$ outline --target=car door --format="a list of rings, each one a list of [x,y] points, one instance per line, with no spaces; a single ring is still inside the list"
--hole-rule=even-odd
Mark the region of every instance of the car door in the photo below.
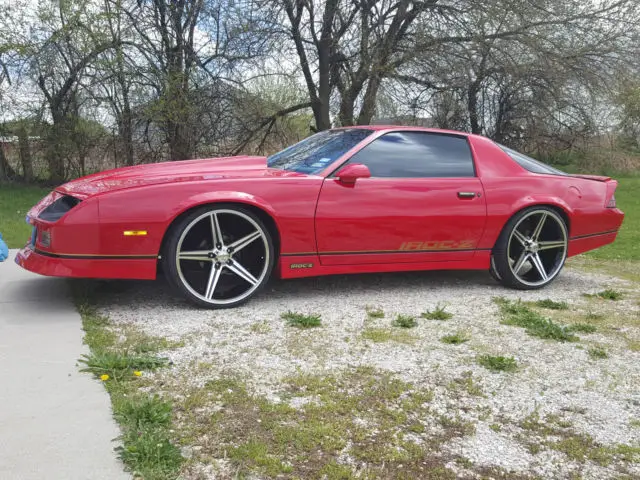
[[[334,174],[327,177],[323,183],[318,201],[315,221],[317,245],[321,263],[327,265],[375,263],[394,263],[468,260],[473,256],[484,229],[486,218],[486,202],[480,179],[476,175],[472,156],[466,136],[416,131],[394,131],[380,136],[353,155],[347,162],[365,164],[371,172],[371,178],[359,178],[354,185],[342,183]]]

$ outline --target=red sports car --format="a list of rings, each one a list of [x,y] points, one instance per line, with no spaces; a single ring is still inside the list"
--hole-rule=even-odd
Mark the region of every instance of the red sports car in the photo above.
[[[362,126],[322,131],[270,157],[245,156],[162,163],[116,169],[74,180],[56,189],[31,209],[26,219],[33,227],[33,236],[15,259],[23,268],[43,275],[94,278],[155,279],[160,268],[179,292],[196,304],[211,308],[234,307],[252,298],[274,273],[281,278],[369,272],[448,269],[485,269],[506,286],[531,290],[548,284],[559,274],[566,258],[613,242],[624,217],[613,198],[618,182],[605,176],[569,175],[480,136],[451,131],[398,126]]]

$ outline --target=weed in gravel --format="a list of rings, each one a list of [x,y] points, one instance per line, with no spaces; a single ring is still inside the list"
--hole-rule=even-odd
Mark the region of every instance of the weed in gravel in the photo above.
[[[183,458],[179,449],[171,443],[168,432],[165,428],[147,428],[140,430],[125,427],[125,432],[122,437],[123,445],[116,449],[121,459],[133,471],[137,473],[137,478],[152,479],[174,479],[182,464]]]
[[[612,289],[606,289],[599,292],[592,294],[586,294],[588,293],[583,294],[586,298],[591,298],[595,297],[615,301],[620,300],[623,296],[622,292]]]
[[[423,318],[433,320],[447,320],[453,317],[453,315],[445,310],[446,306],[437,305],[435,309],[431,311],[422,312],[421,317]]]
[[[98,313],[96,308],[87,303],[83,302],[77,304],[77,308],[83,320],[83,328],[85,332],[84,343],[90,346],[94,349],[103,350],[113,347],[118,342],[118,335],[113,330],[109,328],[109,323],[108,318]]]
[[[367,314],[368,319],[376,319],[383,318],[385,315],[383,309],[369,306],[368,305],[365,309]]]
[[[629,426],[633,428],[640,428],[640,419],[634,419],[629,422]]]
[[[526,436],[527,442],[537,450],[541,449],[540,443],[544,446],[563,453],[571,460],[581,462],[591,461],[605,467],[617,459],[627,462],[635,462],[640,461],[640,447],[621,444],[607,446],[600,444],[587,434],[572,431],[572,424],[556,415],[548,415],[543,422],[536,410],[520,423],[521,427],[531,433]],[[534,441],[531,434],[538,438]]]
[[[603,348],[599,347],[592,347],[588,349],[588,351],[589,356],[593,359],[605,359],[609,356],[607,352]]]
[[[497,423],[494,423],[489,425],[489,428],[496,432],[498,432],[502,431],[502,425]]]
[[[530,308],[520,300],[515,302],[502,298],[495,298],[494,300],[498,305],[503,316],[502,324],[523,327],[528,334],[534,336],[545,339],[551,339],[562,342],[571,341],[577,341],[578,337],[572,334],[568,328],[557,324]]]
[[[392,342],[411,344],[415,342],[418,339],[405,330],[401,330],[386,328],[366,328],[361,335],[363,339],[370,340],[375,343]]]
[[[640,352],[640,341],[632,339],[626,338],[627,347],[630,351],[639,352]]]
[[[481,387],[474,381],[472,371],[467,371],[462,373],[460,377],[455,378],[448,384],[447,388],[453,392],[458,392],[463,391],[470,395],[475,396],[484,396],[484,394]]]
[[[250,329],[253,333],[264,334],[271,332],[271,328],[269,324],[266,320],[262,320],[264,321],[253,323],[250,328]]]
[[[152,426],[156,427],[160,426],[165,427],[169,426],[171,421],[172,407],[170,403],[157,396],[136,395],[131,397],[118,397],[113,404],[113,410],[114,416],[119,422],[127,424],[136,429],[142,429],[148,426]]]
[[[441,415],[439,419],[440,425],[450,432],[455,432],[457,436],[463,436],[474,435],[476,428],[474,424],[470,422],[463,420],[459,415],[454,418],[448,417],[445,415]]]
[[[308,328],[319,327],[321,324],[321,315],[317,314],[303,314],[289,311],[282,314],[281,317],[282,319],[286,320],[288,325],[300,328]]]
[[[92,373],[98,377],[105,374],[115,379],[121,380],[128,376],[131,376],[133,371],[154,370],[166,365],[169,361],[166,359],[146,354],[142,355],[125,352],[116,352],[110,351],[102,352],[97,352],[83,355],[78,361],[86,365],[79,371]]]
[[[590,460],[600,465],[607,465],[612,462],[611,453],[606,448],[596,443],[590,435],[582,434],[577,434],[569,434],[557,441],[548,443],[547,446],[563,453],[571,460],[582,462]]]
[[[539,307],[552,310],[569,310],[569,306],[565,301],[560,302],[554,301],[550,299],[543,299],[535,301],[534,304]]]
[[[262,471],[270,477],[274,477],[284,473],[291,473],[293,469],[291,466],[283,464],[277,457],[269,453],[269,446],[266,442],[254,439],[249,440],[230,450],[229,457],[237,463],[254,466]]]
[[[604,317],[604,315],[596,313],[590,310],[585,315],[585,319],[590,320],[602,320]]]
[[[443,336],[440,339],[441,342],[446,344],[457,345],[464,343],[470,340],[470,338],[467,334],[460,332],[456,332],[458,333]]]
[[[469,459],[463,457],[459,457],[455,460],[458,465],[459,465],[465,468],[469,469],[473,467],[473,462]]]
[[[319,472],[319,478],[325,478],[329,480],[354,480],[358,478],[352,471],[352,469],[349,465],[341,464],[334,460],[332,460],[321,468]]]
[[[593,325],[584,323],[577,323],[571,325],[567,327],[569,331],[574,332],[584,333],[588,334],[593,333],[597,331],[597,327]]]
[[[397,315],[392,324],[393,326],[407,329],[416,327],[417,323],[416,319],[412,316],[399,314]]]
[[[495,372],[511,372],[517,370],[517,362],[513,357],[497,356],[486,355],[482,355],[478,357],[478,363],[489,370]]]

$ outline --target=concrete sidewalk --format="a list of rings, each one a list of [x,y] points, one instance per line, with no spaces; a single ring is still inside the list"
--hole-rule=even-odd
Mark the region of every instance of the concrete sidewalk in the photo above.
[[[117,480],[130,478],[124,471],[113,450],[113,439],[120,434],[111,416],[111,409],[108,395],[100,383],[87,374],[78,373],[77,360],[87,349],[82,342],[81,320],[70,300],[65,280],[35,276],[23,270],[13,262],[14,250],[8,260],[0,265],[0,479],[15,480]]]

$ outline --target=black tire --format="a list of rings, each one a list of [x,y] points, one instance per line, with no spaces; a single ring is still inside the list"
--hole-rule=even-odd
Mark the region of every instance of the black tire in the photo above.
[[[162,268],[169,284],[182,296],[195,305],[210,309],[234,308],[245,303],[260,292],[269,279],[275,264],[275,255],[274,244],[271,234],[259,217],[250,210],[236,204],[221,204],[208,205],[196,209],[181,217],[168,231],[162,255]],[[187,286],[186,275],[181,275],[182,269],[178,264],[177,253],[181,238],[184,234],[189,236],[189,232],[185,233],[185,229],[193,227],[193,222],[202,217],[215,212],[219,215],[229,215],[231,211],[251,220],[255,227],[259,228],[264,236],[263,247],[266,243],[264,258],[265,266],[260,265],[261,275],[255,278],[260,280],[257,286],[250,286],[251,292],[235,301],[225,301],[213,299],[208,301],[194,289],[193,285]],[[197,262],[204,269],[208,268],[206,262]],[[211,261],[210,271],[213,267],[215,261]],[[226,233],[222,231],[223,238]]]
[[[495,260],[492,253],[491,260],[491,262],[489,272],[493,279],[500,283],[502,282],[501,278],[496,269],[495,264]]]
[[[535,206],[523,210],[514,215],[506,224],[497,241],[492,252],[492,266],[490,272],[494,278],[505,286],[521,290],[533,290],[542,288],[550,284],[558,275],[562,269],[566,259],[568,236],[568,232],[566,223],[562,217],[555,209],[544,206]],[[509,242],[516,227],[524,220],[538,214],[542,216],[543,212],[557,222],[557,227],[564,235],[565,246],[562,254],[556,254],[557,258],[554,261],[553,273],[546,279],[541,279],[537,282],[527,282],[520,279],[514,272],[509,261]]]

